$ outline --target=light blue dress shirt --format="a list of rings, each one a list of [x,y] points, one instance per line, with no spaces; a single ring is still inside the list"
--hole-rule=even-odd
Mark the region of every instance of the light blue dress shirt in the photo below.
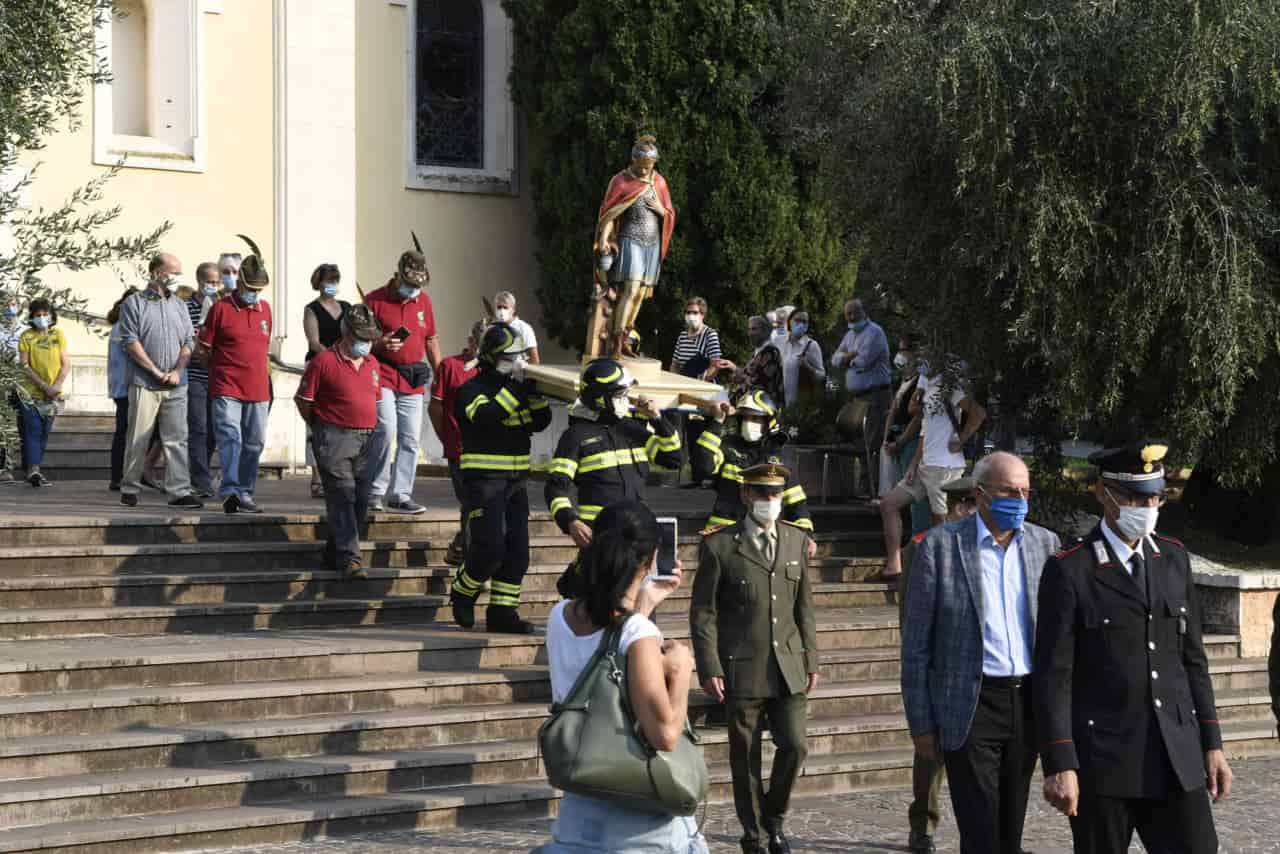
[[[890,358],[887,338],[882,328],[873,321],[869,321],[866,327],[859,333],[850,328],[842,339],[832,363],[837,367],[846,367],[846,389],[855,394],[871,388],[890,385],[891,380]],[[851,358],[839,356],[840,351],[847,354],[857,354]]]
[[[1032,650],[1032,626],[1030,606],[1020,545],[1024,534],[1020,529],[1015,533],[1007,549],[999,546],[979,514],[975,514],[981,569],[984,618],[983,633],[984,644],[983,675],[998,677],[1025,676],[1031,672]]]

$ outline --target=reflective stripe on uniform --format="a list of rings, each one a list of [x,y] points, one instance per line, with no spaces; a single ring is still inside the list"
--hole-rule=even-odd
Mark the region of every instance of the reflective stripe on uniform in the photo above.
[[[642,448],[624,448],[616,450],[602,452],[584,457],[579,460],[578,474],[584,474],[594,471],[641,462],[647,462],[647,458]]]
[[[521,590],[521,585],[503,582],[491,579],[489,603],[491,606],[508,607],[518,607]]]
[[[509,389],[504,387],[497,394],[495,400],[505,410],[510,414],[515,414],[519,408],[519,400],[511,393]]]
[[[650,436],[646,443],[645,448],[647,454],[651,457],[655,455],[659,452],[669,452],[679,450],[681,446],[679,436],[675,434],[665,437],[655,434]]]
[[[532,397],[528,403],[528,408],[532,411],[543,409],[548,407],[549,403],[545,398],[537,397]]]
[[[551,462],[548,470],[549,474],[561,474],[571,479],[575,477],[578,471],[579,465],[578,461],[569,458],[559,457],[554,457]]]
[[[481,406],[489,402],[489,398],[483,394],[479,394],[465,408],[465,413],[468,419],[474,421],[475,411]]]
[[[735,524],[736,520],[714,515],[710,515],[703,529],[704,532],[711,529]]]
[[[701,434],[696,443],[699,447],[703,448],[711,453],[713,458],[713,471],[721,468],[724,462],[724,457],[721,447],[722,442],[720,436],[707,430]]]
[[[740,467],[731,463],[724,463],[720,468],[720,475],[726,479],[740,483],[744,482]]]
[[[559,511],[572,508],[572,502],[567,497],[559,496],[552,499],[549,505],[549,510],[552,515],[556,515]]]
[[[584,504],[579,506],[579,515],[582,520],[590,522],[595,520],[603,509],[603,505],[592,505]]]
[[[813,523],[811,519],[806,517],[796,519],[792,524],[796,526],[812,532],[814,529]]]
[[[453,580],[451,587],[451,591],[467,598],[476,598],[483,589],[483,583],[472,580],[467,573],[465,566],[460,567]]]
[[[527,471],[530,467],[530,455],[499,455],[468,453],[463,453],[460,459],[460,468],[466,470]]]
[[[807,497],[801,485],[796,485],[783,491],[781,497],[784,505],[790,505],[806,500]]]

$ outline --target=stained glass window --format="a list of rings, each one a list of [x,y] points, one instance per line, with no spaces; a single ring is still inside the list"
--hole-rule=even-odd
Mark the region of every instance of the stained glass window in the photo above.
[[[416,158],[417,164],[484,169],[484,78],[483,12],[480,0],[417,0],[416,33]]]

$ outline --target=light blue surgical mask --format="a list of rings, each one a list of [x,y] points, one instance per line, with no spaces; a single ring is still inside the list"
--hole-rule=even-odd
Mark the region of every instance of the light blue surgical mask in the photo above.
[[[339,283],[334,282],[322,284],[322,291],[326,296],[331,297],[336,296],[339,290]]]
[[[1021,497],[1001,497],[991,497],[990,514],[994,523],[1003,531],[1014,531],[1022,529],[1028,510],[1028,500]]]
[[[411,300],[416,299],[421,292],[421,288],[413,287],[409,287],[402,284],[399,287],[399,292],[402,298],[406,300]]]
[[[351,355],[355,358],[363,358],[368,356],[371,352],[372,346],[372,342],[368,341],[353,341],[350,346]]]
[[[5,312],[6,316],[10,318],[16,317],[19,313],[19,309],[17,305],[12,304],[5,307]]]
[[[205,284],[202,289],[203,295],[210,297],[216,296],[220,292],[221,288],[219,284]]]
[[[797,322],[792,325],[792,335],[797,338],[804,336],[808,330],[808,324],[804,322]]]
[[[226,291],[231,291],[235,289],[237,281],[237,277],[232,274],[222,274],[221,279],[223,287]]]
[[[247,305],[253,305],[257,303],[259,299],[259,293],[255,291],[245,290],[240,293],[241,300]]]
[[[47,315],[41,315],[32,318],[32,325],[39,330],[44,331],[48,329],[51,323],[51,317]]]

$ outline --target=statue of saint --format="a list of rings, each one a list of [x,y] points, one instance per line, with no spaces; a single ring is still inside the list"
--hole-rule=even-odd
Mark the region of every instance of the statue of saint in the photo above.
[[[594,251],[597,258],[592,310],[588,326],[587,357],[635,355],[630,338],[642,302],[651,296],[669,247],[675,223],[675,213],[667,183],[655,168],[658,157],[656,138],[650,134],[637,137],[632,149],[630,166],[612,177],[601,204],[595,234]]]

